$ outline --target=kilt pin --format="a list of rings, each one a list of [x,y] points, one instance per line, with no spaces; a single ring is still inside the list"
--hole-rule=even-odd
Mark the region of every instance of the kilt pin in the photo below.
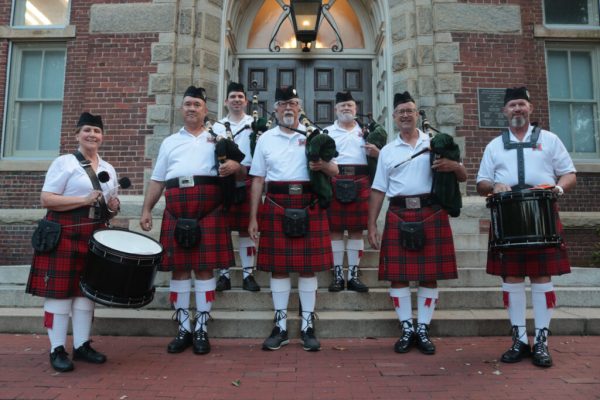
[[[333,198],[330,206],[327,211],[330,229],[334,232],[338,232],[346,230],[353,231],[366,230],[368,223],[368,205],[370,190],[369,175],[339,175],[332,178]],[[351,179],[355,181],[357,186],[357,196],[356,200],[350,203],[341,203],[336,196],[336,186],[335,184],[338,179]]]
[[[384,232],[382,237],[379,267],[379,280],[398,281],[427,281],[451,279],[457,279],[457,268],[452,233],[447,212],[437,207],[426,207],[418,209],[404,209],[390,204],[386,217]],[[424,222],[425,242],[424,247],[419,250],[408,250],[400,245],[401,233],[399,228],[402,221],[407,222]]]
[[[245,180],[245,193],[246,193],[244,202],[231,205],[229,209],[225,211],[229,229],[233,231],[242,232],[247,233],[249,224],[250,203],[252,180],[251,176]]]
[[[500,276],[524,276],[535,277],[560,275],[570,273],[570,265],[567,252],[567,247],[564,241],[559,246],[545,247],[510,249],[503,249],[488,247],[488,251],[487,266],[486,270],[488,274]],[[558,203],[555,202],[553,210],[556,223],[556,231],[559,236],[564,237],[564,232],[562,224],[559,217],[559,212]],[[491,239],[491,226],[489,236]]]
[[[329,270],[333,264],[333,260],[327,215],[326,211],[320,208],[318,204],[311,205],[314,199],[313,193],[306,193],[298,195],[278,194],[267,193],[265,201],[260,207],[259,216],[259,224],[260,238],[257,259],[257,269],[262,271],[280,273],[299,272],[299,273]],[[309,225],[307,233],[304,237],[296,238],[286,237],[283,231],[284,208],[300,208],[308,207]]]
[[[85,267],[87,258],[90,238],[95,230],[105,226],[102,222],[96,221],[87,217],[87,211],[89,207],[62,212],[48,211],[45,219],[58,223],[62,226],[60,239],[57,248],[50,252],[43,253],[35,251],[26,288],[26,292],[36,296],[60,299],[83,296],[79,286],[80,276]]]
[[[224,266],[234,266],[234,259],[232,242],[224,213],[221,206],[221,192],[219,186],[215,184],[200,184],[193,187],[185,188],[170,188],[165,191],[166,204],[161,227],[160,241],[164,249],[162,264],[158,269],[162,271],[193,271],[197,272]],[[199,242],[192,248],[183,248],[174,240],[174,232],[178,218],[197,218],[201,233]]]

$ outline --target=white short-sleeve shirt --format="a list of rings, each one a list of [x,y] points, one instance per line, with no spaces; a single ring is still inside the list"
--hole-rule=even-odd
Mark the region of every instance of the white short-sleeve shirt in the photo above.
[[[560,176],[577,171],[565,147],[556,134],[541,129],[536,148],[523,148],[524,155],[525,183],[532,186],[543,184],[555,184]],[[502,135],[495,138],[486,146],[477,177],[477,183],[484,180],[494,183],[502,183],[513,186],[518,184],[518,172],[517,149],[504,150]],[[528,131],[522,142],[529,142],[534,127],[530,126]],[[519,142],[511,131],[510,136],[511,142]]]
[[[296,132],[289,134],[282,131],[278,126],[263,133],[257,143],[249,174],[255,176],[264,177],[266,182],[273,181],[309,181],[309,177],[306,154],[306,136],[300,133]],[[296,129],[304,130],[303,126],[299,125]]]
[[[252,157],[250,149],[250,142],[251,126],[253,119],[250,115],[245,115],[237,124],[226,117],[220,120],[219,123],[213,125],[213,131],[220,135],[226,135],[226,128],[222,123],[229,122],[232,133],[234,135],[234,141],[245,156],[241,163],[243,166],[250,166],[252,161]],[[248,127],[242,130],[246,126]]]
[[[414,148],[410,145],[402,140],[400,135],[393,141],[384,146],[379,155],[375,178],[373,183],[372,188],[385,193],[388,197],[401,196],[408,196],[428,193],[431,191],[432,179],[432,172],[429,152],[422,154],[407,162],[397,167],[395,166],[418,152],[430,147],[430,140],[428,135],[419,130],[419,137]]]
[[[355,127],[349,131],[339,126],[336,120],[334,124],[326,128],[330,137],[333,138],[336,144],[336,149],[339,154],[333,161],[339,165],[353,164],[354,165],[366,165],[367,163],[365,144],[362,130],[358,124],[355,124]]]
[[[163,182],[170,179],[185,176],[191,176],[195,175],[206,176],[217,176],[217,169],[215,155],[215,138],[206,130],[196,137],[182,127],[180,131],[169,136],[164,139],[160,147],[159,153],[151,179],[155,181]]]
[[[46,174],[42,191],[68,196],[87,196],[93,189],[91,181],[86,171],[80,164],[76,157],[72,154],[68,154],[57,157],[51,164]],[[109,175],[109,179],[106,183],[99,182],[107,202],[111,195],[115,196],[118,185],[116,170],[111,165],[98,156],[99,161],[97,174],[105,170]]]

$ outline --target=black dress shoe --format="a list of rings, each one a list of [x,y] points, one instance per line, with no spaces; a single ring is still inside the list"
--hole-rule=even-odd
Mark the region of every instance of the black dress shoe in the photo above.
[[[303,344],[303,349],[306,351],[319,351],[321,347],[320,343],[315,335],[314,328],[310,327],[305,330],[301,332],[301,340]]]
[[[521,341],[517,338],[513,343],[513,344],[506,352],[501,355],[501,361],[505,363],[516,363],[521,361],[522,359],[531,355],[531,350],[530,345]]]
[[[252,275],[248,275],[247,277],[243,279],[243,284],[242,286],[243,290],[254,292],[257,292],[261,290],[260,286],[258,284],[255,280],[254,276]]]
[[[201,329],[195,332],[194,331],[193,342],[193,352],[196,354],[207,354],[210,352],[211,348],[207,333],[207,332]]]
[[[73,360],[80,360],[85,361],[90,363],[101,364],[106,362],[107,357],[103,354],[98,352],[90,346],[90,341],[86,341],[85,343],[78,348],[74,349]]]
[[[339,292],[344,290],[345,285],[345,281],[343,278],[339,277],[334,277],[333,281],[331,283],[328,288],[329,292]]]
[[[424,354],[429,355],[433,355],[436,349],[434,344],[430,339],[428,334],[429,326],[425,324],[418,324],[416,332],[416,340],[418,349]]]
[[[75,368],[72,362],[68,357],[68,354],[63,346],[59,346],[51,352],[49,357],[51,365],[53,369],[59,372],[66,372],[71,371]]]
[[[226,291],[231,289],[231,282],[230,278],[229,278],[224,275],[222,275],[218,278],[216,286],[216,291]]]
[[[364,293],[369,291],[369,287],[362,282],[361,282],[358,276],[359,276],[359,270],[357,266],[355,266],[353,272],[349,272],[349,279],[347,285],[347,289],[351,291],[359,292]]]
[[[289,344],[288,334],[286,330],[282,330],[277,326],[275,326],[272,331],[270,336],[264,341],[262,346],[263,350],[277,350],[283,346]]]
[[[398,353],[407,353],[410,349],[410,347],[414,344],[416,340],[414,331],[411,322],[407,320],[408,321],[402,321],[403,329],[402,335],[399,340],[395,343],[394,347],[394,351]]]
[[[180,353],[192,345],[193,340],[192,333],[184,329],[180,329],[177,335],[168,345],[167,349],[168,353]]]
[[[534,365],[541,367],[547,368],[552,366],[552,358],[549,353],[547,345],[547,337],[551,332],[546,328],[544,328],[539,330],[537,335],[535,339],[535,343],[533,347],[532,361]]]

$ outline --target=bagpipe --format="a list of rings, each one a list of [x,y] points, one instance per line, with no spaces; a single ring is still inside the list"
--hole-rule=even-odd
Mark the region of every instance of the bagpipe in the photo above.
[[[221,123],[225,126],[226,136],[217,135],[214,131],[210,121],[206,118],[205,126],[210,134],[215,140],[215,163],[218,171],[218,166],[225,163],[228,160],[233,160],[239,163],[245,158],[245,154],[240,150],[238,145],[234,142],[234,137],[249,127],[245,126],[234,135],[228,122]],[[223,209],[227,210],[232,204],[237,203],[236,189],[237,187],[235,174],[223,177],[218,181],[221,189],[223,202]]]
[[[251,83],[253,89],[252,104],[252,113],[253,121],[251,127],[252,131],[250,135],[250,148],[251,154],[253,157],[256,145],[256,144],[260,136],[265,132],[271,128],[273,121],[273,113],[269,114],[260,104],[258,100],[258,96],[259,92],[258,87],[258,83],[255,79]],[[271,116],[271,118],[259,117],[259,107],[261,107],[266,114]]]
[[[375,145],[380,150],[384,147],[387,142],[387,133],[384,127],[374,120],[371,113],[365,114],[357,114],[357,118],[355,119],[362,131],[365,142]],[[375,176],[378,158],[367,155],[367,162],[370,182],[372,185]],[[367,117],[367,122],[365,123],[359,119],[364,117]]]
[[[419,113],[422,119],[422,130],[430,136],[430,147],[422,150],[416,153],[394,166],[395,168],[425,153],[430,153],[430,164],[433,164],[434,160],[441,158],[445,158],[459,162],[460,160],[460,150],[453,137],[449,134],[443,133],[431,126],[427,118],[424,110],[420,110]],[[437,201],[448,213],[451,217],[459,217],[462,206],[462,198],[456,176],[453,172],[446,172],[434,171],[431,190],[431,194]]]

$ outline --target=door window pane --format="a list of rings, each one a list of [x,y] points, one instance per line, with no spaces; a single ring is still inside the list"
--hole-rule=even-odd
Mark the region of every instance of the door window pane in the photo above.
[[[66,52],[64,44],[14,44],[12,55],[7,112],[7,127],[4,139],[4,156],[18,158],[40,158],[45,159],[55,157],[59,153],[64,85]]]
[[[68,18],[69,0],[15,0],[14,5],[13,26],[64,26],[68,24]]]

